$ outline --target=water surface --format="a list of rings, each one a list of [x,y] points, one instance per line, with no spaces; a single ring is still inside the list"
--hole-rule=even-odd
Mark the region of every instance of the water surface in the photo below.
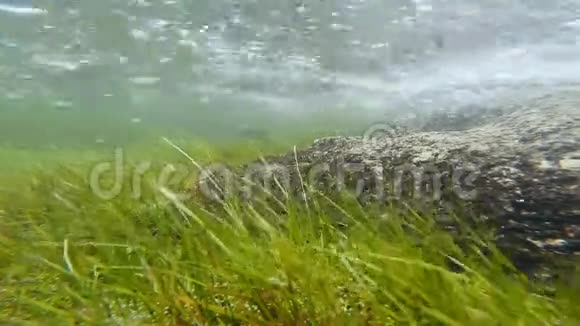
[[[11,146],[68,146],[107,142],[137,141],[144,129],[160,134],[176,131],[208,139],[239,138],[248,130],[296,129],[298,125],[326,116],[319,124],[331,124],[343,117],[350,122],[386,119],[393,112],[413,113],[439,109],[502,105],[559,87],[574,87],[580,80],[580,48],[578,42],[580,27],[580,1],[419,0],[247,1],[240,0],[184,1],[108,0],[52,1],[0,0],[0,107],[1,143]]]

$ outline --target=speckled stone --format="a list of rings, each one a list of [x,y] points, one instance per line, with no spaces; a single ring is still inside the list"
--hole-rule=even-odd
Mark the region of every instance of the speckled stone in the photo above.
[[[312,170],[337,171],[336,164],[358,163],[358,178],[366,182],[366,200],[383,200],[383,197],[367,195],[374,192],[368,189],[382,183],[387,193],[391,188],[388,181],[394,181],[392,172],[413,170],[421,168],[437,172],[441,178],[452,176],[459,171],[471,171],[467,174],[471,187],[470,196],[461,197],[474,208],[470,213],[492,219],[499,224],[498,244],[524,252],[544,252],[554,254],[578,254],[580,250],[580,201],[579,176],[580,156],[580,93],[568,91],[532,99],[520,105],[503,110],[496,110],[494,117],[468,122],[469,128],[458,130],[427,131],[423,130],[381,134],[371,139],[363,137],[334,137],[318,139],[309,148],[278,157],[268,157],[264,160],[270,164],[289,167],[286,172],[290,175],[290,191],[303,188],[302,184]],[[326,187],[322,191],[335,191],[334,187]],[[365,196],[364,190],[359,196]]]

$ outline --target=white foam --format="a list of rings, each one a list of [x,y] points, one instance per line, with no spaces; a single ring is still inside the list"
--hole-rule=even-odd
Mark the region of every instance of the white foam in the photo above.
[[[33,63],[36,64],[49,67],[54,68],[58,70],[73,71],[79,68],[79,62],[74,62],[67,60],[64,58],[53,57],[46,55],[33,55],[32,60]]]
[[[0,12],[4,12],[19,15],[43,15],[47,13],[47,11],[43,9],[30,7],[20,7],[3,4],[0,4]]]

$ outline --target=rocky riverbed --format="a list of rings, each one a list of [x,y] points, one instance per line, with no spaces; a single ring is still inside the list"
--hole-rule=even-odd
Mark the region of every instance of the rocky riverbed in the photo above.
[[[308,148],[279,156],[268,157],[245,167],[243,181],[283,189],[280,193],[301,195],[313,189],[328,194],[350,190],[363,204],[403,202],[410,201],[433,204],[438,208],[437,218],[444,222],[452,210],[467,218],[492,222],[497,228],[497,244],[509,252],[517,265],[525,267],[545,258],[557,256],[572,257],[580,255],[580,96],[575,91],[563,91],[553,94],[535,97],[512,106],[495,109],[489,112],[460,119],[440,118],[438,123],[425,124],[422,129],[410,130],[379,124],[372,127],[361,137],[334,137],[318,139]]]

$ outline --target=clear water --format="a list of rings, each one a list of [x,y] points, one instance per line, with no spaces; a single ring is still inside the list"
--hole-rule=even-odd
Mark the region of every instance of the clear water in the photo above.
[[[495,105],[559,87],[573,87],[580,82],[580,0],[326,0],[322,1],[276,0],[163,0],[76,0],[0,0],[0,131],[0,143],[11,145],[64,145],[78,143],[103,142],[114,133],[117,139],[135,129],[179,130],[208,138],[236,138],[244,128],[257,130],[277,126],[293,128],[301,121],[310,121],[314,115],[345,115],[350,119],[383,119],[391,112],[412,112],[473,105]],[[333,119],[320,122],[332,124]]]

